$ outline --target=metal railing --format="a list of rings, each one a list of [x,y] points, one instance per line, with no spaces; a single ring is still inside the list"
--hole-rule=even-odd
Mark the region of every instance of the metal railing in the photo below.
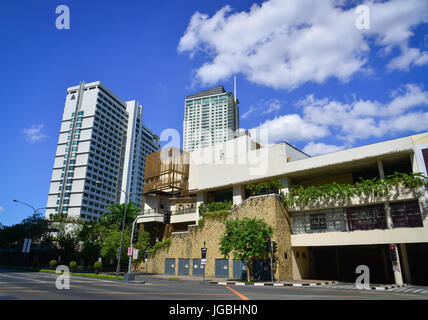
[[[163,214],[163,212],[159,212],[158,210],[154,209],[145,209],[147,210],[142,210],[140,213],[140,214],[145,215],[161,214]]]
[[[196,213],[196,208],[183,208],[185,209],[181,209],[173,211],[172,210],[172,215],[178,215],[185,214]]]

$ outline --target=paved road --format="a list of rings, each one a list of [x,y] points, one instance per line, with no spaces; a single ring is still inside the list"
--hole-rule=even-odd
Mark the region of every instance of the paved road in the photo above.
[[[264,287],[250,286],[216,285],[194,281],[180,281],[163,279],[149,278],[147,283],[142,283],[143,277],[137,277],[136,283],[125,283],[121,281],[89,278],[75,276],[71,277],[69,290],[58,290],[55,285],[57,275],[53,274],[0,269],[0,299],[51,300],[56,299],[103,300],[108,299],[119,300],[123,299],[156,300],[261,300],[265,299],[272,300],[366,300],[386,299],[403,300],[421,299],[428,300],[428,287],[409,287],[401,291],[395,290],[378,292],[330,285],[318,287]],[[405,290],[419,290],[418,292]]]

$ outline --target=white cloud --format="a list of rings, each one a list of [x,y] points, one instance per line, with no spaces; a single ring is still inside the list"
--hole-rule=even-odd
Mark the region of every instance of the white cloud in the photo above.
[[[275,98],[267,100],[263,99],[259,101],[256,105],[250,105],[249,109],[241,116],[241,118],[246,119],[249,115],[257,112],[263,115],[265,114],[269,114],[278,112],[281,108],[281,106],[282,102],[278,99]]]
[[[346,147],[344,146],[330,145],[322,143],[317,143],[311,142],[305,146],[302,151],[312,156],[339,151],[344,149]]]
[[[47,136],[41,132],[41,131],[44,126],[45,125],[42,124],[38,125],[31,125],[31,127],[23,130],[23,131],[25,135],[25,139],[31,143],[35,143],[43,140],[48,137]]]
[[[245,119],[251,114],[256,111],[256,108],[252,105],[251,105],[248,111],[244,113],[241,117],[241,118]]]
[[[416,66],[420,66],[428,64],[428,52],[422,52],[416,48],[409,48],[405,47],[402,51],[401,55],[391,60],[387,67],[390,70],[398,69],[399,70],[409,70],[410,66],[414,65]]]
[[[261,113],[263,114],[269,114],[273,112],[278,111],[281,109],[281,104],[279,100],[277,99],[273,99],[269,101],[268,102],[266,105],[266,110]]]
[[[291,141],[304,141],[322,138],[328,135],[329,131],[326,127],[311,123],[303,119],[297,114],[290,114],[277,117],[271,120],[267,120],[258,127],[256,127],[250,130],[251,135],[255,137],[259,136],[257,133],[258,130],[265,130],[268,134],[269,143],[277,142],[282,140]],[[266,141],[262,141],[262,143],[267,143]]]
[[[1,205],[0,208],[0,213],[4,211],[4,209]]]
[[[351,143],[356,141],[373,137],[380,137],[387,134],[408,131],[413,132],[428,129],[428,122],[424,122],[424,113],[412,111],[415,108],[428,106],[428,92],[421,87],[414,84],[406,84],[398,90],[394,91],[390,101],[386,103],[382,103],[377,101],[363,100],[356,100],[351,103],[344,103],[340,101],[325,99],[316,99],[311,95],[298,102],[297,105],[303,108],[304,120],[317,125],[327,126],[331,130],[336,132],[338,137]],[[411,117],[415,122],[414,126],[410,121]],[[420,118],[416,120],[416,114],[419,114]]]
[[[427,53],[408,47],[408,43],[413,34],[412,30],[415,26],[428,21],[428,1],[420,0],[377,2],[367,1],[363,2],[370,8],[370,30],[360,30],[355,27],[355,21],[358,16],[354,8],[341,7],[344,1],[294,0],[269,0],[260,5],[254,4],[249,11],[234,12],[230,6],[223,7],[212,16],[196,12],[192,17],[185,33],[179,41],[178,52],[188,52],[191,58],[200,51],[206,55],[207,61],[197,69],[196,76],[204,84],[212,84],[238,73],[244,74],[249,81],[275,88],[292,89],[306,82],[314,82],[321,83],[331,77],[347,82],[357,71],[370,71],[367,62],[371,48],[374,44],[389,56],[394,48],[399,48],[401,53],[390,62],[387,68],[404,70],[413,65],[422,65],[427,63]]]
[[[312,155],[340,150],[345,147],[313,141],[324,138],[335,138],[342,141],[348,148],[358,140],[383,137],[389,135],[406,132],[417,132],[428,130],[428,92],[420,86],[413,84],[406,84],[397,90],[393,91],[389,101],[382,103],[378,101],[364,100],[355,98],[352,102],[346,103],[336,100],[331,100],[327,98],[318,99],[313,95],[309,95],[294,104],[302,109],[302,114],[287,114],[267,120],[258,127],[250,129],[255,132],[259,128],[268,130],[269,144],[285,140],[290,142],[301,141],[307,141],[304,151]]]

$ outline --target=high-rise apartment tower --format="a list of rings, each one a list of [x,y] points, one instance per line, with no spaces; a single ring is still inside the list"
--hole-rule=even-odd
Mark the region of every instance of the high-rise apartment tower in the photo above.
[[[129,196],[128,201],[141,205],[141,197],[134,193],[142,193],[144,170],[144,156],[160,149],[157,136],[148,129],[142,125],[142,106],[135,101],[124,102],[99,82],[86,83],[82,82],[77,86],[68,88],[53,170],[46,211],[46,217],[60,213],[68,217],[90,220],[97,220],[105,212],[108,205],[115,203],[124,202],[124,190]]]
[[[235,98],[232,92],[227,92],[222,85],[217,87],[187,96],[185,100],[185,107],[183,129],[183,147],[184,151],[191,152],[197,149],[206,147],[213,144],[226,141],[232,139],[236,136],[236,132],[239,128],[239,100]]]

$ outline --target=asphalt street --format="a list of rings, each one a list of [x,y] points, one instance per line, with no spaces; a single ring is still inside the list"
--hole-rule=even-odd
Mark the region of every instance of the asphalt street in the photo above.
[[[0,300],[11,299],[36,300],[132,300],[184,300],[188,301],[199,300],[336,300],[428,300],[428,287],[413,286],[383,291],[365,290],[359,290],[351,285],[336,284],[313,287],[289,287],[218,285],[193,281],[161,279],[153,277],[146,278],[137,275],[136,281],[129,283],[118,280],[111,280],[74,276],[70,276],[70,288],[61,290],[56,288],[56,282],[58,275],[49,273],[21,271],[5,269],[0,269]]]

